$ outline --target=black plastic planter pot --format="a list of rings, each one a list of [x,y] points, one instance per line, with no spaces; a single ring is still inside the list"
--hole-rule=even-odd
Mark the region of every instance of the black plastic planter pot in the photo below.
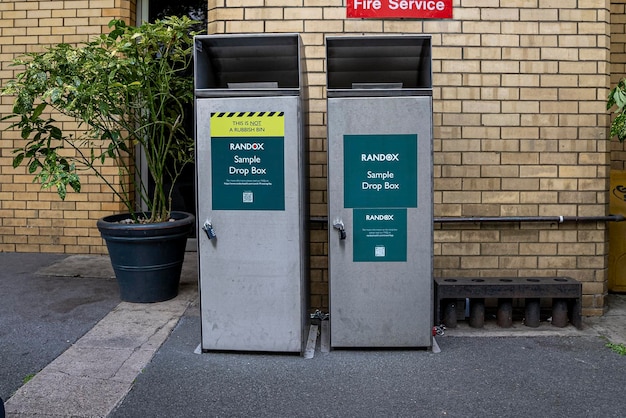
[[[195,223],[195,217],[191,214],[183,212],[171,212],[172,221],[153,224],[128,224],[119,222],[129,218],[129,214],[123,214],[108,216],[98,220],[97,225],[102,237],[106,242],[112,265],[119,285],[121,298],[124,301],[138,303],[150,303],[168,300],[177,297],[182,266],[184,260],[186,241]]]

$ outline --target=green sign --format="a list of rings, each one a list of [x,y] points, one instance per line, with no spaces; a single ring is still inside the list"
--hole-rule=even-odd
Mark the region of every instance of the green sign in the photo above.
[[[344,208],[371,208],[396,207],[400,208],[417,207],[417,134],[390,134],[386,135],[344,135]]]
[[[211,142],[212,203],[213,210],[285,210],[284,163],[284,137],[212,137]]]
[[[353,209],[354,226],[353,249],[353,262],[407,262],[407,209]]]

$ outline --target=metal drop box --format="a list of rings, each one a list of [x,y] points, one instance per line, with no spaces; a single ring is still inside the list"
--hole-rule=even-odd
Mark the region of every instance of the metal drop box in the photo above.
[[[364,36],[360,37],[326,37],[328,109],[329,280],[331,347],[432,347],[433,281],[432,277],[433,233],[432,91],[431,36]]]
[[[273,352],[302,352],[307,314],[308,292],[307,239],[308,206],[305,185],[306,153],[304,135],[303,73],[300,36],[296,34],[256,34],[252,35],[204,35],[195,37],[194,65],[195,69],[196,159],[199,272],[202,350],[264,351]]]

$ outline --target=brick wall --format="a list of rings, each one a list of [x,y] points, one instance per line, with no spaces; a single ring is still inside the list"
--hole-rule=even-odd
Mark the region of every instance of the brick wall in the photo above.
[[[324,35],[428,33],[433,35],[434,106],[435,216],[483,216],[606,215],[610,159],[605,104],[610,78],[610,1],[540,0],[455,0],[453,20],[439,21],[387,20],[345,20],[345,3],[339,0],[210,0],[209,33],[268,32],[302,32],[307,65],[310,102],[308,137],[311,153],[311,215],[326,216],[326,159]],[[605,305],[607,252],[607,232],[605,223],[511,223],[497,224],[455,224],[435,227],[435,276],[535,276],[569,275],[583,282],[585,314],[602,314]],[[312,231],[312,306],[327,309],[327,231]]]
[[[307,134],[310,150],[311,216],[326,217],[326,120],[324,36],[337,34],[428,33],[433,35],[434,104],[435,216],[465,216],[606,215],[608,178],[613,148],[613,167],[619,166],[621,146],[606,141],[608,118],[604,104],[610,83],[624,71],[624,1],[577,0],[455,0],[454,19],[442,21],[386,20],[346,20],[343,0],[209,0],[209,33],[302,32],[310,98]],[[583,282],[584,314],[602,314],[606,295],[607,235],[605,223],[560,223],[504,224],[455,224],[435,227],[435,275],[440,276],[464,275],[487,276],[570,275]],[[11,168],[14,133],[0,133],[0,251],[46,251],[76,253],[97,253],[105,251],[94,225],[96,218],[119,207],[94,178],[85,178],[85,190],[61,202],[53,192],[42,192],[25,172]],[[14,56],[54,42],[78,42],[103,30],[112,17],[132,18],[134,0],[10,1],[0,2],[0,80],[12,77],[15,70],[7,65]],[[324,226],[314,225],[311,232],[312,308],[328,309],[327,232]],[[7,112],[10,99],[1,98],[0,113]],[[614,59],[609,67],[611,49]]]
[[[105,253],[106,249],[95,226],[95,219],[124,209],[114,199],[112,193],[93,175],[82,176],[83,189],[81,193],[69,193],[65,201],[61,201],[55,191],[41,191],[39,184],[32,184],[32,178],[25,168],[12,169],[12,152],[19,138],[19,132],[3,131],[8,123],[0,123],[0,251],[17,252]],[[27,52],[39,51],[46,46],[62,42],[79,43],[108,30],[108,22],[113,18],[122,18],[134,23],[135,0],[67,0],[61,1],[3,0],[0,4],[0,83],[14,77],[20,68],[10,66],[11,61],[16,57]],[[3,96],[0,100],[0,115],[10,111],[13,98]],[[112,166],[109,171],[112,179],[118,171]],[[62,128],[71,130],[72,126],[68,120]]]

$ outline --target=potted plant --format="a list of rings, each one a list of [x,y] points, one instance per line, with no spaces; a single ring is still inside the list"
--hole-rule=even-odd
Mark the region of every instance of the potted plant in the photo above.
[[[55,188],[61,199],[65,199],[68,188],[78,192],[81,187],[80,174],[87,171],[94,173],[109,187],[128,212],[99,219],[97,225],[106,243],[120,287],[122,300],[134,302],[154,302],[169,299],[177,295],[186,239],[195,224],[193,214],[171,211],[172,187],[185,165],[194,160],[193,141],[184,128],[184,107],[193,102],[193,82],[190,69],[195,22],[186,17],[168,17],[153,23],[146,23],[138,27],[129,26],[120,20],[112,20],[109,25],[111,31],[79,46],[59,44],[38,53],[29,53],[13,62],[26,68],[3,87],[0,93],[15,96],[12,113],[2,119],[13,121],[8,129],[19,129],[24,143],[14,151],[13,167],[24,165],[44,189]],[[58,113],[73,118],[82,134],[67,133],[55,118]],[[102,172],[107,163],[118,168],[120,183],[114,182]],[[155,189],[150,189],[138,166],[140,154],[144,160]]]

